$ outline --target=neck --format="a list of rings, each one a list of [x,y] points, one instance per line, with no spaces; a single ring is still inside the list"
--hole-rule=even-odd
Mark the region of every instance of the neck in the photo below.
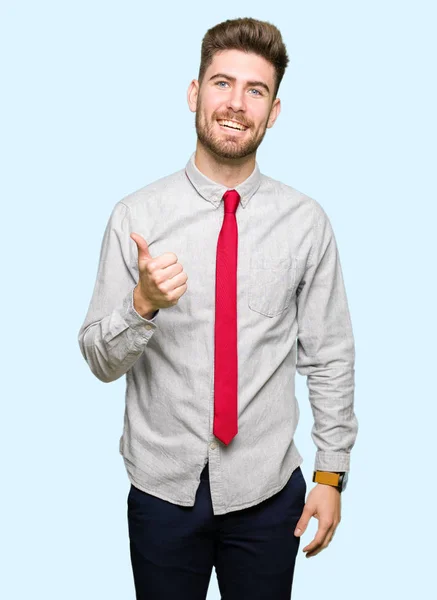
[[[206,176],[213,181],[229,188],[233,189],[248,178],[255,169],[256,153],[240,158],[233,159],[223,158],[213,154],[202,145],[198,139],[194,161],[197,168]]]

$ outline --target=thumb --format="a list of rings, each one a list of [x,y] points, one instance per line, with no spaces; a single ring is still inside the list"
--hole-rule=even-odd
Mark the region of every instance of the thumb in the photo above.
[[[304,508],[304,510],[296,526],[294,533],[294,535],[299,537],[303,534],[307,527],[309,521],[312,515],[310,510]]]
[[[149,251],[148,245],[145,239],[140,235],[136,233],[131,233],[130,236],[134,241],[137,245],[138,251],[138,261],[152,258]]]

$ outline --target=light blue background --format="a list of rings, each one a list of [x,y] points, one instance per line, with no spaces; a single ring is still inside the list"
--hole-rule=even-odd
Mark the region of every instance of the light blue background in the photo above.
[[[111,2],[69,2],[3,2],[0,9],[1,93],[2,320],[1,439],[2,458],[1,527],[2,572],[0,594],[5,599],[107,600],[134,599],[127,530],[126,502],[129,485],[118,447],[123,422],[125,378],[105,386],[91,374],[79,350],[77,335],[92,293],[103,232],[114,204],[127,194],[184,166],[195,146],[194,114],[188,110],[185,91],[198,72],[201,40],[207,29],[224,19],[245,16],[268,20],[280,27],[291,61],[279,91],[283,112],[262,143],[257,158],[263,172],[315,198],[327,211],[337,237],[356,339],[356,411],[360,428],[352,456],[349,486],[342,500],[342,520],[330,547],[308,561],[299,550],[292,599],[432,598],[435,588],[435,501],[434,488],[436,401],[435,239],[436,235],[436,14],[434,2],[354,1],[222,2]],[[310,436],[312,421],[305,379],[299,376],[296,388],[302,414],[295,441],[304,458],[303,471],[310,491],[315,448]],[[301,550],[314,536],[318,523],[314,518],[301,543]],[[220,598],[214,570],[207,600]]]

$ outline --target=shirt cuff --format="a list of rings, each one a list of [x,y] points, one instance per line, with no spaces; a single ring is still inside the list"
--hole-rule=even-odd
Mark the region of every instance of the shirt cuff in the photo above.
[[[350,468],[350,452],[333,452],[317,451],[314,466],[314,470],[328,471],[333,472],[349,472]]]
[[[151,319],[144,319],[134,308],[133,296],[135,287],[125,297],[123,301],[123,319],[129,327],[137,332],[144,332],[146,339],[150,338],[153,334],[157,326],[155,321],[160,309],[156,311]]]

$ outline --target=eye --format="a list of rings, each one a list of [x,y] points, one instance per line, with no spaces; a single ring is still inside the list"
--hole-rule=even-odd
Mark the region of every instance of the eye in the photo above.
[[[222,83],[228,84],[226,83],[228,82],[222,81],[218,81],[217,84],[218,85]]]
[[[252,91],[256,91],[258,95],[262,95],[260,91],[254,88],[253,87]]]

